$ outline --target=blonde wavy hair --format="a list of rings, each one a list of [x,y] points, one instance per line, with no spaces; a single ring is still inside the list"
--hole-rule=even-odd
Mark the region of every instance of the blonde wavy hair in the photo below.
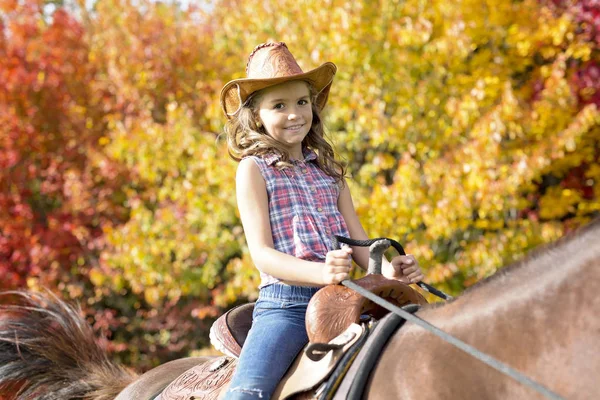
[[[251,94],[236,115],[227,122],[225,129],[228,146],[228,152],[231,158],[238,161],[248,156],[263,156],[273,153],[280,154],[282,158],[274,165],[279,169],[292,167],[289,152],[277,141],[268,134],[263,126],[258,126],[258,107],[261,97],[261,90]],[[317,162],[320,168],[328,175],[335,178],[336,182],[341,183],[346,175],[346,169],[344,165],[336,160],[333,148],[326,139],[322,120],[318,109],[315,104],[316,94],[312,86],[307,83],[310,93],[313,118],[310,130],[302,143],[302,147],[312,149],[317,155]]]

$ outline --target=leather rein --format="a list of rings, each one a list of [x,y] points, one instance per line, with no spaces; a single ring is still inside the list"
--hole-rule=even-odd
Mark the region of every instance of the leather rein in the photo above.
[[[487,354],[480,351],[457,338],[447,333],[426,321],[374,294],[349,280],[343,280],[341,284],[355,291],[380,306],[404,319],[413,323],[436,335],[446,342],[451,344],[475,358],[502,373],[509,376],[522,384],[531,388],[547,398],[554,400],[566,400],[561,396],[502,362]],[[370,253],[368,273],[373,274],[381,274],[383,254],[390,245],[401,255],[407,255],[399,243],[389,238],[379,238],[367,240],[356,240],[336,235],[331,238],[335,249],[339,248],[340,244],[363,247],[370,247]],[[445,300],[452,300],[451,296],[422,282],[416,284],[423,289]]]

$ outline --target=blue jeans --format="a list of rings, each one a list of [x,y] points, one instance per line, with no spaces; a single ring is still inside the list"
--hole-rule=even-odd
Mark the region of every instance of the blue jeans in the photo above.
[[[279,382],[298,354],[308,342],[305,324],[305,316],[308,303],[311,297],[321,288],[294,286],[277,283],[261,288],[253,313],[253,323],[242,349],[237,367],[225,396],[225,400],[267,399],[271,397]]]

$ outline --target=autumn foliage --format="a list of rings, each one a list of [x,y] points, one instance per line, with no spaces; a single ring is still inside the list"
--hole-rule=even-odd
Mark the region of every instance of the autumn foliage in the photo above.
[[[306,70],[330,60],[339,66],[325,117],[331,140],[351,171],[350,185],[359,214],[369,235],[394,237],[419,259],[430,283],[456,294],[532,249],[586,223],[600,211],[600,8],[595,1],[498,0],[428,1],[371,1],[279,2],[224,0],[186,9],[158,2],[108,0],[68,9],[33,0],[0,2],[0,288],[49,288],[81,303],[95,329],[110,339],[104,341],[116,357],[142,370],[208,345],[207,330],[214,318],[234,303],[255,298],[258,276],[250,261],[235,204],[235,163],[228,158],[221,134],[224,121],[218,101],[220,88],[230,79],[243,77],[246,57],[255,45],[269,39],[284,40]]]

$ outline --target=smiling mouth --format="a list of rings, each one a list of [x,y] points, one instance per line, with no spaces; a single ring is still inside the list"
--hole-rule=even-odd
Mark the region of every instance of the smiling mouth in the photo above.
[[[284,128],[287,130],[297,130],[303,127],[305,125],[303,124],[299,124],[301,125],[296,125]]]

